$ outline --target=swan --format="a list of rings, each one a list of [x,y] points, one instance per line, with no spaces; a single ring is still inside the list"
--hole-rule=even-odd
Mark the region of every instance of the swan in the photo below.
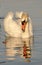
[[[15,37],[28,38],[32,36],[33,36],[32,24],[30,16],[26,13],[24,12],[16,12],[15,17],[20,19],[17,20],[15,21],[14,22],[13,17],[14,16],[13,12],[8,12],[8,13],[4,20],[4,29],[6,33],[6,36],[11,37]]]
[[[13,12],[8,12],[7,16],[4,18],[4,30],[6,34],[7,37],[21,37],[21,31],[22,33],[20,25],[17,23],[15,23],[17,22],[13,20],[13,16],[14,16]]]
[[[28,38],[33,36],[33,30],[32,25],[32,21],[29,15],[30,14],[28,14],[24,12],[16,12],[16,13],[15,17],[19,19],[16,21],[20,24],[22,28],[22,38]],[[21,24],[22,24],[23,25],[21,25]]]

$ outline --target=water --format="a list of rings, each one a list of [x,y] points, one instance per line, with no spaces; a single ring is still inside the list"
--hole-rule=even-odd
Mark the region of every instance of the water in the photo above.
[[[6,39],[5,36],[3,25],[3,21],[4,20],[0,19],[0,25],[1,23],[0,30],[0,64],[3,65],[15,65],[13,64],[18,65],[42,65],[42,0],[24,0],[26,1],[23,0],[19,1],[21,0],[16,1],[18,0],[10,0],[12,1],[8,0],[3,0],[5,1],[1,0],[0,1],[0,17],[5,17],[5,15],[6,15],[8,11],[14,11],[12,12],[20,11],[24,11],[28,12],[30,16],[32,19],[34,34],[34,40],[33,38],[27,39],[26,38],[24,42],[24,39],[22,40],[18,38],[19,39],[15,38],[8,38]],[[26,50],[27,49],[28,49],[27,52],[25,50],[26,54],[22,51],[24,51],[24,46]],[[7,41],[6,43],[8,44],[4,44],[3,42],[4,40],[8,40]],[[25,47],[28,46],[28,48]],[[17,48],[16,46],[17,44]],[[10,44],[11,43],[13,44]]]

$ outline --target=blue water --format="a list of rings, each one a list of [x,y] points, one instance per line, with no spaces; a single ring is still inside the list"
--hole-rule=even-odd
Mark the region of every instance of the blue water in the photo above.
[[[3,19],[0,19],[0,26],[1,24],[0,33],[0,64],[3,65],[42,65],[42,0],[24,0],[26,1],[23,0],[19,1],[21,0],[16,1],[18,0],[13,1],[15,0],[9,1],[11,0],[3,0],[5,1],[1,0],[0,1],[0,17],[5,17],[5,15],[6,15],[8,11],[14,11],[12,12],[18,11],[22,11],[20,10],[25,11],[29,13],[31,18],[32,18],[33,27],[34,35],[34,39],[30,38],[32,39],[25,40],[27,42],[25,42],[27,46],[28,43],[28,46],[29,50],[27,51],[28,55],[28,58],[25,58],[25,56],[23,56],[23,52],[24,40],[22,41],[20,40],[22,39],[16,39],[16,37],[14,42],[14,38],[9,38],[7,39],[5,37],[5,35],[3,25]],[[2,42],[6,39],[7,41],[6,43],[7,43],[7,44],[2,44],[4,43]],[[14,44],[15,42],[16,44],[14,49],[14,45],[13,47]],[[17,44],[19,47],[16,47]],[[10,44],[9,46],[8,45],[8,43]],[[14,43],[12,44],[11,44],[10,43]],[[17,42],[15,41],[17,40]],[[20,42],[20,46],[19,44]],[[30,52],[30,56],[29,54]]]

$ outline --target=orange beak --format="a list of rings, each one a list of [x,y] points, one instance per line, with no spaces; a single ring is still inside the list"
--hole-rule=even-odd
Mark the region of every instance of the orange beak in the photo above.
[[[25,32],[26,24],[26,23],[25,21],[22,25],[22,31]]]

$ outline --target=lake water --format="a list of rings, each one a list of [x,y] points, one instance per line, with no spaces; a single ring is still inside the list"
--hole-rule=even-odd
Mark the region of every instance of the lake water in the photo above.
[[[0,31],[0,64],[3,65],[42,65],[42,0],[0,0],[0,17],[5,17],[7,13],[7,12],[12,11],[14,12],[19,11],[27,11],[25,12],[29,13],[30,16],[32,20],[33,25],[34,37],[34,38],[27,39],[13,38],[6,38],[8,39],[5,38],[5,34],[3,26],[3,19],[0,19],[0,26],[1,24],[0,28],[1,26]],[[3,42],[5,39],[6,41],[6,44],[3,43]],[[26,55],[24,52],[25,49]],[[17,44],[17,48],[16,46]]]

